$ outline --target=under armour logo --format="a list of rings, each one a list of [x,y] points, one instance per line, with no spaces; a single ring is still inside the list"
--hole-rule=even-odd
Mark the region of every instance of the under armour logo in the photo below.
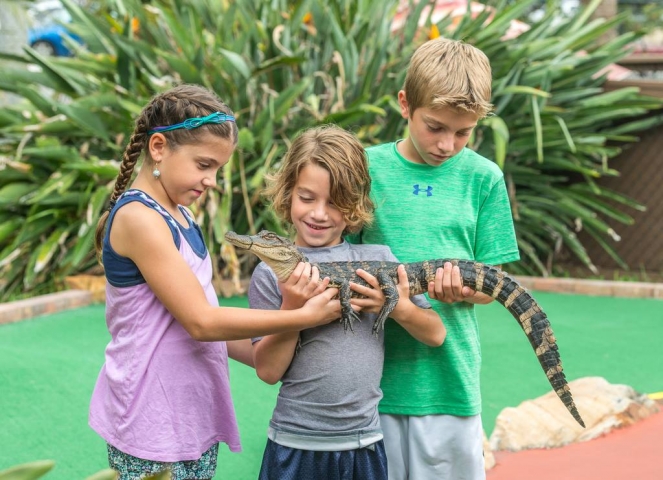
[[[432,192],[433,188],[432,186],[426,186],[428,187],[424,190],[420,188],[419,184],[414,184],[416,185],[413,185],[414,190],[413,193],[415,195],[419,195],[419,192],[425,192],[427,196],[432,196]]]

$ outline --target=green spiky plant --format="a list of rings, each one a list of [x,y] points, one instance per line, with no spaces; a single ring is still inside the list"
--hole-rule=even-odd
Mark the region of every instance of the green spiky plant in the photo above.
[[[301,128],[332,122],[354,131],[366,145],[402,137],[405,124],[398,113],[396,99],[410,54],[431,30],[477,45],[489,55],[493,67],[495,115],[482,122],[470,145],[503,167],[511,195],[522,261],[508,268],[517,273],[548,274],[553,270],[556,249],[563,244],[590,268],[592,264],[574,230],[580,225],[611,251],[610,242],[616,235],[604,221],[608,217],[627,224],[632,221],[624,207],[639,208],[631,201],[599,187],[594,180],[614,173],[607,161],[620,151],[619,145],[636,139],[632,134],[658,122],[657,117],[642,121],[639,116],[661,105],[658,100],[643,98],[630,88],[603,94],[601,69],[624,56],[636,33],[625,34],[606,45],[596,43],[603,32],[624,20],[588,21],[597,0],[577,18],[559,25],[548,15],[519,37],[501,40],[511,22],[527,12],[534,0],[498,5],[494,14],[466,15],[452,31],[448,19],[435,26],[416,24],[427,2],[414,6],[401,29],[391,31],[398,1],[379,2],[334,0],[220,2],[216,0],[156,0],[146,5],[135,0],[111,0],[101,10],[90,13],[68,0],[64,0],[76,23],[72,26],[85,40],[87,48],[78,48],[74,58],[45,58],[28,48],[23,56],[2,55],[5,61],[20,64],[3,70],[0,89],[17,95],[22,101],[0,109],[0,298],[57,287],[64,276],[97,268],[92,247],[92,231],[108,197],[134,117],[152,94],[180,82],[198,83],[217,91],[238,115],[240,144],[216,189],[209,191],[196,210],[213,257],[216,280],[248,274],[249,258],[243,265],[222,238],[227,229],[250,233],[265,228],[282,232],[284,228],[260,199],[265,173],[276,165],[291,140]],[[572,184],[567,180],[576,174],[582,181]]]

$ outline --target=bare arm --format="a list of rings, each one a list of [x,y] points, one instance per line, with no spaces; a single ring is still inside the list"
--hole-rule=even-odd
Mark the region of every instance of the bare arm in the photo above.
[[[242,340],[235,340],[226,342],[229,357],[250,367],[255,368],[253,356],[253,351],[250,339],[244,339]]]
[[[276,384],[283,376],[293,359],[299,338],[299,332],[288,332],[267,336],[254,343],[253,348],[257,376],[269,384]],[[299,264],[293,273],[287,281],[279,284],[279,288],[283,298],[280,310],[290,311],[301,307],[311,297],[321,292],[326,288],[326,284],[318,284],[319,274],[317,269],[311,270],[310,264]]]
[[[419,341],[429,346],[439,346],[443,343],[446,336],[446,329],[440,317],[434,310],[422,308],[413,303],[409,296],[409,283],[404,265],[399,265],[398,270],[399,284],[398,282],[399,301],[389,316],[399,323],[409,334]],[[353,303],[364,307],[361,310],[374,313],[378,313],[385,301],[384,294],[379,287],[379,283],[375,277],[360,268],[356,273],[367,282],[372,288],[351,283],[351,289],[367,297],[366,299],[353,299]]]
[[[146,281],[157,297],[193,338],[200,341],[235,340],[288,331],[298,331],[305,328],[328,323],[340,316],[340,302],[331,299],[337,291],[330,289],[311,299],[300,309],[289,311],[255,310],[231,307],[219,307],[210,304],[199,281],[178,251],[172,240],[172,234],[160,214],[135,201],[119,209],[115,217],[110,236],[112,246],[118,254],[129,258],[135,262]]]
[[[428,293],[430,298],[449,304],[460,301],[475,304],[490,304],[494,299],[488,295],[478,292],[467,286],[463,286],[459,267],[447,262],[443,268],[438,268],[435,276],[435,280],[429,283]]]
[[[299,337],[299,332],[287,332],[279,334],[269,335],[254,343],[253,348],[254,361],[256,366],[256,373],[260,379],[269,384],[274,384],[281,380],[288,368],[294,356]]]

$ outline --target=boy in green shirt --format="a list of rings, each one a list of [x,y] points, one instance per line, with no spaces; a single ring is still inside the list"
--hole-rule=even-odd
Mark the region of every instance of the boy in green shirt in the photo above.
[[[479,49],[459,41],[439,38],[420,45],[410,61],[403,89],[397,94],[402,116],[408,120],[409,136],[403,140],[368,148],[373,199],[376,205],[374,222],[349,240],[356,242],[388,245],[402,263],[437,258],[461,258],[497,265],[518,260],[519,256],[508,197],[502,173],[495,163],[466,148],[469,138],[478,121],[489,113],[492,75],[488,59]],[[488,304],[492,298],[462,285],[458,268],[448,264],[437,272],[428,292],[434,308],[445,321],[448,333],[444,345],[434,349],[414,340],[395,322],[387,322],[385,334],[385,362],[381,386],[384,394],[380,408],[390,479],[476,480],[485,478],[483,455],[483,429],[481,423],[480,370],[481,356],[474,304]]]

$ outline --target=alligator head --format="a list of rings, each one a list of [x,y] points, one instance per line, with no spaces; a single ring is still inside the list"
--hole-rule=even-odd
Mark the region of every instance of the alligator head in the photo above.
[[[232,231],[225,233],[225,240],[238,249],[250,251],[258,257],[272,269],[280,281],[286,281],[299,262],[306,261],[306,258],[291,241],[272,232],[264,230],[255,235],[240,235]]]

